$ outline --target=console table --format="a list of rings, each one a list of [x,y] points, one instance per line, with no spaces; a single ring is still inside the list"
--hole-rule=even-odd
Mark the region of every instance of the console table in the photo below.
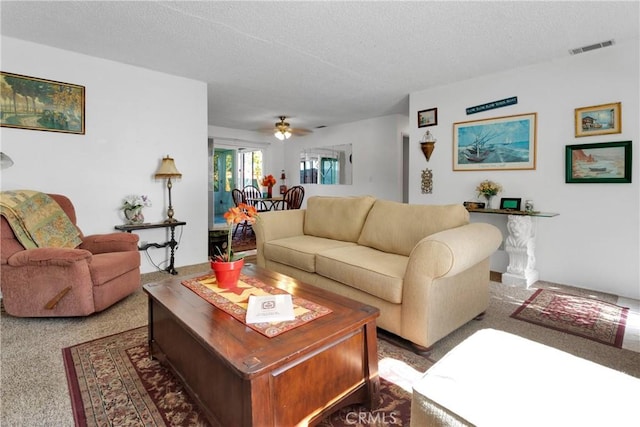
[[[509,234],[505,242],[505,249],[509,256],[509,264],[506,272],[502,274],[502,283],[509,285],[516,285],[523,286],[527,288],[539,279],[539,275],[537,270],[535,270],[535,233],[532,221],[532,217],[553,217],[559,215],[556,213],[533,211],[521,211],[505,209],[486,209],[468,208],[469,212],[492,214],[507,215],[507,227]]]
[[[177,246],[177,242],[175,239],[175,227],[187,225],[185,221],[174,221],[172,222],[144,223],[140,224],[128,224],[116,225],[114,229],[130,233],[137,230],[143,230],[159,228],[170,228],[170,240],[164,243],[147,243],[137,248],[140,250],[146,250],[151,247],[159,248],[170,247],[170,261],[169,266],[164,270],[173,275],[177,275],[178,273],[174,266],[174,259],[175,247]]]

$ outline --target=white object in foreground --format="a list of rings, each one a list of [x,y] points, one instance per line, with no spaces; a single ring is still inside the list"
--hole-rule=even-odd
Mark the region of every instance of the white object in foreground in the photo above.
[[[288,321],[296,319],[295,318],[291,294],[278,294],[276,295],[266,295],[260,296],[250,295],[249,298],[246,317],[246,323],[256,323],[273,322]]]

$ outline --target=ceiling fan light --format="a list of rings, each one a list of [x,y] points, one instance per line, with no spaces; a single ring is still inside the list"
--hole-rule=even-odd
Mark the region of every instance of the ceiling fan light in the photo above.
[[[284,132],[284,137],[285,139],[289,139],[291,136],[291,132],[287,131]]]
[[[276,131],[274,134],[275,137],[282,141],[283,140],[286,138],[285,134],[280,131]]]

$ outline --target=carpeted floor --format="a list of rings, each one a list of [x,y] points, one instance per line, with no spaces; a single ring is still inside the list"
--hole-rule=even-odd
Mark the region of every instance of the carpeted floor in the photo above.
[[[1,312],[0,325],[1,403],[0,426],[73,426],[73,416],[61,349],[147,325],[147,296],[140,290],[103,312],[82,318],[60,318],[42,319],[15,318]],[[482,321],[471,321],[438,342],[430,356],[433,361],[439,360],[456,345],[479,329],[492,328],[509,332],[559,349],[640,378],[640,353],[625,349],[625,343],[621,349],[512,318],[511,314],[535,292],[536,288],[526,289],[507,286],[497,282],[490,282],[490,305]],[[597,294],[593,292],[538,282],[534,287],[556,290],[573,294],[597,296],[605,301],[615,303],[615,297]],[[184,276],[208,271],[209,265],[205,264],[178,268],[179,273]],[[156,281],[168,276],[163,271],[143,275],[143,284]],[[419,373],[414,372],[400,381],[410,391],[412,381]],[[403,365],[402,372],[411,368]],[[393,362],[394,358],[388,358],[388,362]]]
[[[250,229],[243,233],[240,229],[233,238],[232,245],[232,249],[236,252],[241,252],[256,249],[256,245],[255,234]]]
[[[156,360],[150,360],[148,353],[148,331],[146,327],[141,327],[74,346],[63,350],[63,354],[76,426],[126,425],[181,426],[204,426],[208,425],[205,417],[192,400],[180,382],[173,374]],[[352,420],[365,419],[369,420],[380,419],[395,420],[394,425],[409,425],[411,398],[410,392],[402,388],[402,379],[411,381],[411,374],[418,375],[432,365],[430,361],[386,342],[380,342],[379,347],[380,372],[381,380],[379,409],[372,412],[362,405],[353,405],[338,411],[321,422],[320,426],[328,427],[353,425]]]

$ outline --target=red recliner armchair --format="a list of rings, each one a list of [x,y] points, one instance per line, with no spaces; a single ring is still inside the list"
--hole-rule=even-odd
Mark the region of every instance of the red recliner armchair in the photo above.
[[[105,309],[129,295],[140,287],[140,256],[138,250],[138,236],[130,233],[118,233],[100,234],[85,236],[80,232],[82,243],[74,249],[49,247],[32,249],[25,249],[18,240],[6,219],[0,215],[0,284],[5,311],[11,315],[21,317],[52,317],[85,316]],[[77,229],[75,210],[70,200],[63,195],[49,194],[63,210]]]

